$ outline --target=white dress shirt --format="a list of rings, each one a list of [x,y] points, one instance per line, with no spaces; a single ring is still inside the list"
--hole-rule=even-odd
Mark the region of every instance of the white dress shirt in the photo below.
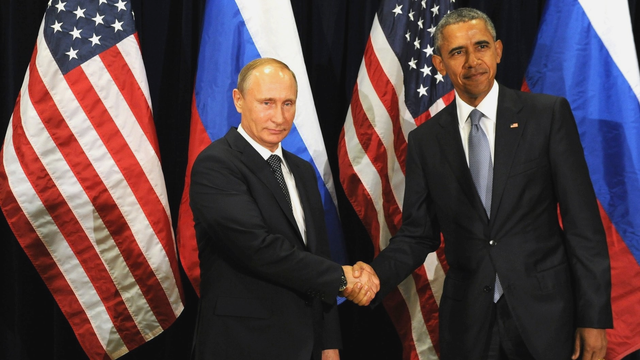
[[[490,91],[487,95],[476,108],[484,114],[480,121],[480,125],[487,136],[490,148],[492,163],[494,163],[495,143],[495,134],[498,100],[499,86],[494,79],[494,83]],[[467,159],[467,164],[469,163],[468,138],[471,126],[469,115],[474,108],[461,100],[456,91],[456,102],[460,133],[464,151]]]
[[[295,219],[305,244],[307,243],[305,220],[299,194],[296,186],[295,179],[292,173],[288,168],[286,161],[283,156],[281,144],[279,144],[277,149],[273,153],[258,143],[248,135],[242,126],[238,126],[238,131],[249,143],[266,161],[270,156],[274,154],[280,157],[283,175],[289,192],[293,213]]]

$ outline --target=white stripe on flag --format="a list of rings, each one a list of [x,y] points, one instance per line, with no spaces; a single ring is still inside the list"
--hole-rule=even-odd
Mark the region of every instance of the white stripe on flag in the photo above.
[[[626,0],[608,0],[605,7],[601,1],[593,0],[578,0],[584,10],[591,24],[609,52],[614,61],[632,88],[639,101],[640,101],[640,71],[638,63],[638,58],[635,56],[629,56],[629,50],[626,45],[629,44],[634,44],[633,34],[631,21],[628,10],[629,5]]]
[[[398,287],[398,288],[403,297],[409,311],[411,320],[411,330],[418,358],[422,360],[439,360],[429,336],[428,330],[425,324],[420,302],[420,298],[417,292],[415,280],[413,276],[408,276]]]
[[[127,64],[131,70],[136,80],[136,82],[141,88],[147,101],[147,105],[151,111],[152,109],[152,104],[150,96],[150,93],[147,81],[146,70],[145,70],[142,56],[136,37],[132,35],[123,40],[116,45],[122,54]]]
[[[444,285],[445,273],[440,262],[436,253],[429,253],[425,260],[424,264],[428,278],[431,289],[436,302],[439,307],[441,298]]]
[[[322,178],[336,206],[337,202],[333,180],[319,123],[299,39],[290,1],[286,0],[270,0],[268,4],[257,6],[253,1],[237,0],[237,4],[244,19],[248,30],[259,52],[262,57],[272,57],[285,62],[296,75],[298,86],[298,96],[294,123]],[[284,12],[283,9],[290,9]]]

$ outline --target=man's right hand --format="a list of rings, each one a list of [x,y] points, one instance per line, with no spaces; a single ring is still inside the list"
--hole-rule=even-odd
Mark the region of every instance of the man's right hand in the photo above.
[[[358,262],[353,266],[343,266],[343,270],[347,279],[347,288],[342,292],[342,296],[346,297],[349,300],[361,306],[367,306],[373,299],[380,288],[380,283],[376,273],[371,266],[362,262]]]

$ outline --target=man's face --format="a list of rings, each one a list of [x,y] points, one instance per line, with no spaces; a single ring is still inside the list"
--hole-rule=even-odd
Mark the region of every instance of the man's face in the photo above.
[[[264,147],[273,152],[277,149],[278,145],[289,133],[295,116],[297,92],[296,84],[292,75],[287,69],[274,65],[267,64],[253,70],[243,95],[235,88],[233,94],[234,102],[237,110],[241,115],[241,125],[250,137]]]
[[[497,64],[501,61],[502,49],[501,41],[494,41],[483,20],[477,19],[472,21],[450,25],[443,29],[440,51],[440,56],[434,54],[433,59],[434,65],[442,75],[448,75],[454,87],[463,101],[474,107],[478,105],[492,88],[497,69]]]

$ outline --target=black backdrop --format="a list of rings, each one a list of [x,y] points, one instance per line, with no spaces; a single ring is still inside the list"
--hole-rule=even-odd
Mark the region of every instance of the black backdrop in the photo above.
[[[373,254],[370,240],[339,186],[336,152],[338,137],[342,127],[372,21],[380,0],[291,0],[294,11],[323,135],[336,184],[349,261],[370,260]],[[174,224],[184,183],[189,133],[190,106],[204,4],[205,0],[130,0],[133,6],[149,83],[164,172]],[[69,325],[48,290],[11,232],[4,217],[0,216],[0,359],[38,360],[43,359],[86,359]],[[0,138],[2,142],[32,51],[48,0],[2,0],[0,7],[0,75]],[[512,88],[519,88],[527,65],[545,0],[458,0],[455,5],[475,7],[484,11],[494,20],[499,37],[504,42],[505,52],[498,71],[498,81]],[[340,306],[344,345],[342,359],[402,359],[400,341],[384,309],[360,308],[347,303]],[[172,326],[155,339],[126,355],[121,359],[188,359],[197,307],[197,297],[184,277],[186,300],[185,311]],[[636,24],[640,19],[635,0],[629,0],[637,49],[639,37]]]

